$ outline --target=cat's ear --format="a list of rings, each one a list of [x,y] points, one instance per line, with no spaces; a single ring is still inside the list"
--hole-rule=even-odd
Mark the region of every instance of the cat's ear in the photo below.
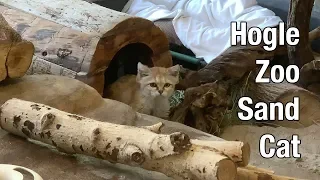
[[[139,76],[141,78],[149,75],[150,71],[150,68],[148,66],[144,65],[140,62],[138,62],[137,71],[138,71],[137,73]]]
[[[169,68],[168,69],[169,74],[170,72],[170,75],[177,77],[179,76],[180,69],[180,65],[176,65],[174,66],[173,66]]]

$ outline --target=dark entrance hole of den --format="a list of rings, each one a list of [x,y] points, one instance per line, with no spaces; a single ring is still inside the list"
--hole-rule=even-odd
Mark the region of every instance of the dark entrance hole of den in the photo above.
[[[122,77],[123,75],[132,74],[136,75],[137,73],[137,66],[138,62],[142,62],[141,63],[150,67],[154,67],[152,60],[153,52],[151,48],[150,48],[146,45],[142,43],[134,43],[127,45],[118,51],[114,57],[113,58],[104,74],[105,78],[105,83],[104,88],[115,82],[118,78]]]

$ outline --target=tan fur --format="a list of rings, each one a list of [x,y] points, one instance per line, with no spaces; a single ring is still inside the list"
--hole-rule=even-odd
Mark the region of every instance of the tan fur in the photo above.
[[[126,75],[120,78],[106,89],[107,98],[119,101],[129,105],[138,112],[162,118],[167,119],[170,108],[169,99],[173,93],[175,89],[175,85],[179,82],[179,73],[180,67],[179,65],[173,66],[169,68],[158,67],[154,67],[150,68],[138,62],[138,71],[137,75]]]

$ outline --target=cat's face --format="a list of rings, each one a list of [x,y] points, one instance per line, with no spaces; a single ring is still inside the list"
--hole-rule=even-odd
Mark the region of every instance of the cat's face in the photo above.
[[[146,66],[139,62],[138,65],[137,81],[140,85],[142,93],[147,96],[158,97],[156,96],[170,97],[173,93],[175,89],[175,85],[179,82],[179,74],[180,66],[178,65],[173,66],[169,68],[158,67],[154,67],[150,68]]]

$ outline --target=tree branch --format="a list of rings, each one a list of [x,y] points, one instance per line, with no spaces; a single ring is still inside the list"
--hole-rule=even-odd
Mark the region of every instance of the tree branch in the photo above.
[[[296,27],[299,30],[300,38],[299,44],[295,46],[288,45],[288,51],[289,61],[291,64],[295,64],[299,66],[300,68],[305,64],[313,60],[315,60],[314,59],[309,41],[309,35],[310,21],[312,9],[314,4],[314,0],[291,0],[290,5],[290,7],[288,17],[288,28],[292,27]]]

